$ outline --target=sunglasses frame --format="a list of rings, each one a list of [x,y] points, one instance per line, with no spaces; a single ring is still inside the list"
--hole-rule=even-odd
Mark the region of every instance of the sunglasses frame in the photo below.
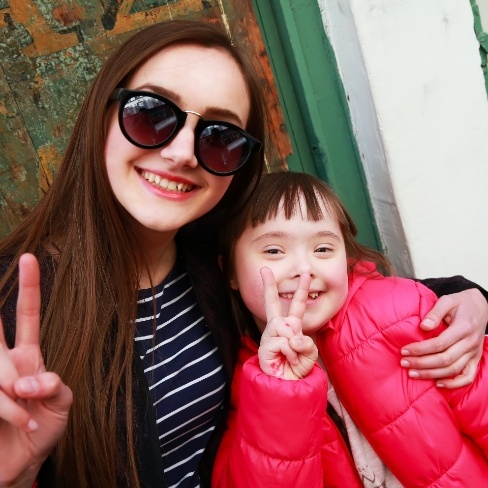
[[[157,93],[141,90],[134,90],[123,88],[117,88],[112,94],[110,99],[119,101],[118,116],[118,120],[120,129],[124,136],[129,142],[138,147],[144,149],[154,149],[162,147],[170,143],[183,127],[189,113],[196,114],[199,118],[195,128],[195,135],[194,154],[198,162],[205,170],[214,175],[219,176],[227,176],[232,175],[241,170],[254,154],[256,154],[261,148],[263,144],[237,125],[224,121],[203,119],[201,115],[192,111],[184,111],[169,99]],[[144,145],[134,140],[125,129],[123,113],[128,100],[135,97],[148,97],[153,98],[162,102],[173,110],[176,120],[175,128],[171,135],[163,142],[152,145]],[[248,154],[240,166],[233,170],[226,172],[215,171],[204,162],[199,153],[199,143],[201,135],[205,129],[214,125],[224,126],[237,132],[246,139],[249,146]]]

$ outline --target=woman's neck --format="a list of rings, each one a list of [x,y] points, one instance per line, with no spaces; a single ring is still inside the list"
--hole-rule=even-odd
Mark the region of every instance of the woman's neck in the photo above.
[[[152,236],[148,239],[147,234],[140,244],[141,254],[139,257],[139,289],[146,289],[161,283],[171,270],[176,262],[177,249],[174,235],[169,238],[161,239],[161,236]]]

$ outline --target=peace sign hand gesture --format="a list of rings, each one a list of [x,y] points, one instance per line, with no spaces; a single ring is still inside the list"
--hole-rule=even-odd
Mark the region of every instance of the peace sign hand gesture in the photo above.
[[[65,429],[72,400],[71,390],[61,380],[57,374],[46,371],[39,345],[40,311],[40,283],[39,268],[35,256],[26,254],[21,257],[19,263],[19,291],[17,305],[17,317],[15,347],[9,350],[5,341],[2,323],[0,319],[0,486],[26,486],[31,487],[42,464],[58,441]]]
[[[310,275],[306,274],[300,276],[298,286],[291,301],[287,317],[282,317],[280,300],[274,276],[270,268],[262,267],[261,272],[264,288],[264,296],[267,324],[262,334],[258,354],[260,366],[263,372],[269,375],[289,380],[296,380],[306,377],[310,372],[318,357],[318,350],[312,339],[302,334],[302,319],[304,315],[311,281]]]

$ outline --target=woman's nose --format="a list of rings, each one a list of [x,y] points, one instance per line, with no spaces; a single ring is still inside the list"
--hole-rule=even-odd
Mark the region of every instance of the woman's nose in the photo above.
[[[161,157],[175,167],[179,167],[188,166],[193,168],[197,166],[198,162],[195,155],[195,127],[199,117],[190,114],[186,120],[185,124],[172,140],[166,145],[162,147],[160,151]]]

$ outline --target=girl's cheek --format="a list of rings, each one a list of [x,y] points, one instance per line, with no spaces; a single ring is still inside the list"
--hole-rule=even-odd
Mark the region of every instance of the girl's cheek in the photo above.
[[[248,280],[244,287],[241,282],[240,292],[242,300],[251,313],[257,318],[266,323],[266,316],[264,300],[264,290],[262,280],[259,273],[258,276]]]

